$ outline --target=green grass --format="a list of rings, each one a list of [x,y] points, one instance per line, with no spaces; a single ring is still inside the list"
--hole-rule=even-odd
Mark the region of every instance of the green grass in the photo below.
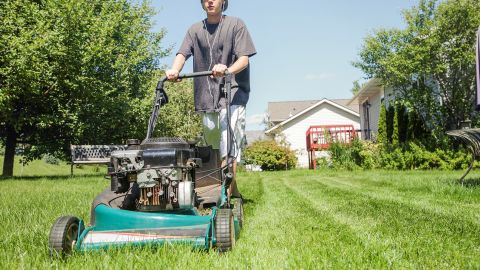
[[[132,248],[88,253],[78,253],[63,261],[51,260],[48,256],[47,244],[50,227],[57,217],[67,214],[74,214],[87,220],[91,199],[110,183],[99,175],[83,175],[72,178],[67,177],[47,176],[0,180],[0,269],[33,269],[56,268],[91,269],[124,269],[128,268],[149,269],[298,269],[373,269],[480,269],[480,187],[480,175],[475,172],[470,175],[466,185],[462,186],[456,180],[463,172],[423,171],[394,172],[390,171],[369,171],[365,172],[299,171],[262,173],[242,173],[239,178],[239,185],[247,200],[245,207],[246,221],[240,238],[233,252],[222,255],[212,252],[193,251],[188,247],[180,246],[136,249]],[[32,164],[32,168],[44,165]],[[63,173],[69,174],[68,166]]]
[[[20,157],[15,157],[14,170],[13,174],[15,179],[28,178],[40,178],[44,176],[54,176],[58,178],[65,176],[70,176],[71,172],[71,167],[64,162],[61,162],[60,165],[47,164],[44,160],[35,160],[31,162],[26,165],[22,165],[20,161]],[[106,172],[106,165],[83,165],[79,166],[74,166],[74,175],[77,176],[84,175],[82,176],[87,176],[103,174]],[[3,172],[3,157],[0,157],[0,173]]]

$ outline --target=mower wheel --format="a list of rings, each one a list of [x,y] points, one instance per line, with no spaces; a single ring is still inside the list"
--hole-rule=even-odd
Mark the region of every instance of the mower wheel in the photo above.
[[[50,232],[49,239],[49,247],[50,255],[58,257],[59,256],[71,253],[77,240],[79,227],[79,218],[72,216],[63,216],[58,218],[52,227]]]
[[[215,220],[215,229],[216,245],[216,249],[220,252],[225,252],[230,250],[234,247],[235,243],[234,220],[233,214],[231,209],[218,209]]]
[[[242,198],[236,198],[238,199],[234,199],[233,215],[236,217],[239,223],[240,228],[242,228],[243,224],[244,212],[243,206],[243,202]]]

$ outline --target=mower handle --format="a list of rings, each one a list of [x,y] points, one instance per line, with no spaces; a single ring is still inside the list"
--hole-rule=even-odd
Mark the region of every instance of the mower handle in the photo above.
[[[180,74],[178,77],[178,79],[192,78],[197,77],[208,76],[213,75],[213,72],[211,71],[203,71],[201,72],[197,72],[184,74]],[[162,76],[160,80],[161,82],[165,82],[169,79],[165,76]]]

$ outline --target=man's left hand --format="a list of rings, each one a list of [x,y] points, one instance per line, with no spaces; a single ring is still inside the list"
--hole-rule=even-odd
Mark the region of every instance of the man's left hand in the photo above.
[[[216,77],[224,77],[226,72],[228,71],[228,69],[226,65],[221,64],[217,64],[212,68],[213,76]]]

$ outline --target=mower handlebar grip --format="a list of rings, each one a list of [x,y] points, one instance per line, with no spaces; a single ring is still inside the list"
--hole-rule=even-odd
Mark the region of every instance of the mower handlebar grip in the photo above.
[[[192,78],[197,77],[208,76],[213,75],[213,72],[211,71],[204,71],[200,72],[197,72],[184,74],[180,74],[178,77],[178,79]],[[166,76],[162,76],[158,82],[157,85],[156,89],[158,90],[163,89],[164,83],[169,80],[168,79]]]
[[[199,72],[184,74],[180,74],[178,77],[179,79],[190,78],[206,76],[214,75],[212,71],[201,71],[203,72]]]

